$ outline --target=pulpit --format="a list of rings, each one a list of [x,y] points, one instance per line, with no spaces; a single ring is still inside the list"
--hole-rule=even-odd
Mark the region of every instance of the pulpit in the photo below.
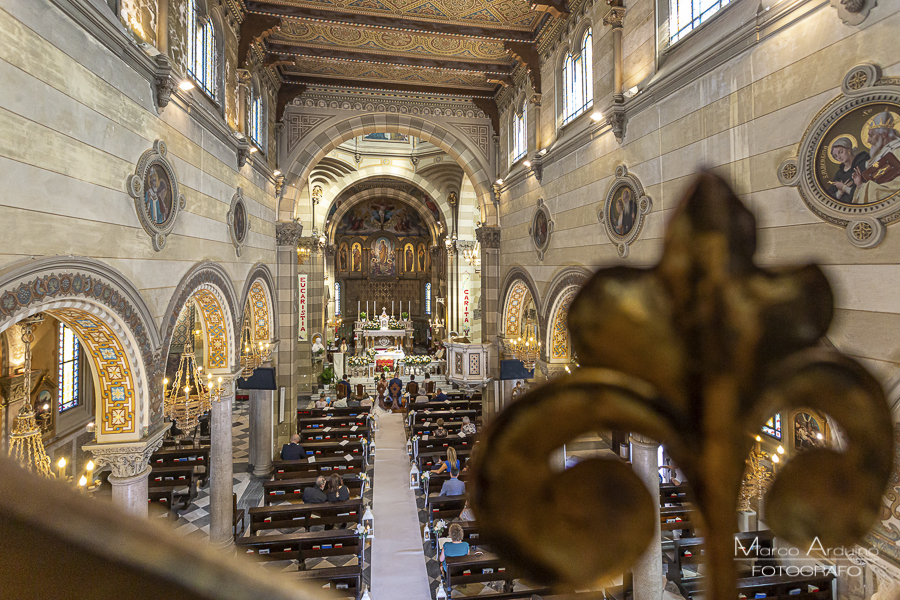
[[[447,360],[446,377],[450,382],[467,388],[480,387],[490,381],[488,374],[489,362],[489,352],[491,344],[469,343],[466,338],[457,338],[451,341],[445,341],[444,345],[447,350]]]

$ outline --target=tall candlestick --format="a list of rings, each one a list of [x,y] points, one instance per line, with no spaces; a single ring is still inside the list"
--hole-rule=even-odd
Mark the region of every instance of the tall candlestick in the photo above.
[[[392,311],[391,315],[393,318],[394,312],[394,301],[392,301]]]

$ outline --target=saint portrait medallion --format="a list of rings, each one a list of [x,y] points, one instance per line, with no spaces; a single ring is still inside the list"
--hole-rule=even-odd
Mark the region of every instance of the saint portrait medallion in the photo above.
[[[803,201],[812,212],[827,222],[844,228],[851,244],[861,248],[873,248],[884,239],[886,225],[900,220],[900,78],[882,78],[879,69],[873,65],[862,64],[852,68],[845,76],[842,85],[842,94],[834,99],[817,114],[803,136],[798,156],[790,158],[781,163],[777,175],[783,185],[796,186]]]
[[[231,239],[237,256],[241,256],[242,248],[246,240],[248,232],[250,228],[250,223],[242,188],[239,187],[232,199],[231,205],[226,217],[226,221],[228,226]]]
[[[143,228],[151,237],[154,249],[159,252],[165,245],[167,236],[173,229],[179,212],[185,205],[185,198],[180,192],[174,168],[167,158],[167,146],[162,140],[156,140],[152,149],[145,152],[138,161],[135,173],[129,176],[126,184],[129,195],[134,199],[136,213]]]
[[[529,233],[538,255],[538,259],[542,261],[546,252],[549,247],[554,224],[548,208],[541,197],[537,202],[537,208],[534,214],[531,225],[529,229]]]
[[[645,216],[649,213],[652,207],[652,202],[650,198],[644,195],[642,186],[637,177],[629,173],[625,165],[621,165],[616,168],[614,180],[608,192],[603,206],[598,212],[598,220],[604,227],[611,242],[616,245],[617,252],[622,258],[627,257],[630,245],[636,241],[642,230]]]

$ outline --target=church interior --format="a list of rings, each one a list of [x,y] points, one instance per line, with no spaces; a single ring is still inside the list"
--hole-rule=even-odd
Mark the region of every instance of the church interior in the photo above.
[[[0,598],[127,598],[433,600],[479,596],[499,600],[900,600],[900,207],[900,0],[0,0],[0,224],[0,554]]]

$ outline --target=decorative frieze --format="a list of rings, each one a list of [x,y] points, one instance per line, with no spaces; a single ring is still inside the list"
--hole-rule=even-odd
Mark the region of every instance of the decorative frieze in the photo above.
[[[475,230],[476,238],[483,248],[488,249],[499,249],[501,240],[500,227],[495,227],[483,226]]]

